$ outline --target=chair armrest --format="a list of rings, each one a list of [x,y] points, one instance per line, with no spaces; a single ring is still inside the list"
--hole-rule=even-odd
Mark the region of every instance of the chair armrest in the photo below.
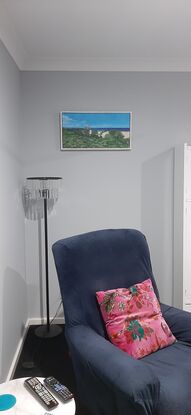
[[[158,402],[160,386],[158,378],[153,373],[151,369],[143,361],[133,359],[126,353],[122,351],[89,327],[78,325],[67,330],[67,338],[72,356],[75,372],[83,371],[81,379],[77,380],[77,385],[81,387],[82,377],[86,388],[86,396],[92,394],[92,400],[94,395],[98,396],[98,388],[101,395],[102,403],[104,395],[110,404],[110,411],[103,413],[114,414],[119,413],[122,415],[128,413],[132,415],[153,415]],[[79,360],[82,364],[79,366]],[[113,398],[113,404],[111,403]]]
[[[170,328],[175,337],[180,341],[187,342],[191,343],[191,313],[174,307],[163,304],[161,304],[161,309],[163,316]]]

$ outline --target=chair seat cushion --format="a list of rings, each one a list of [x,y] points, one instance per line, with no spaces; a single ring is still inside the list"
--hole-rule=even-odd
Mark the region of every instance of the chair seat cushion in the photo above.
[[[128,288],[121,288],[104,291],[98,291],[96,295],[106,327],[107,332],[111,342],[134,358],[138,359],[143,357],[160,349],[170,345],[176,341],[176,340],[163,317],[158,300],[154,292],[151,280],[147,279]]]

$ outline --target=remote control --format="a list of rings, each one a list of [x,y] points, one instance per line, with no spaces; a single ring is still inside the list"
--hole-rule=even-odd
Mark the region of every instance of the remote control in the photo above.
[[[28,388],[30,392],[32,392],[35,397],[44,405],[46,409],[50,410],[54,408],[58,405],[58,401],[54,398],[47,388],[35,377],[30,377],[32,378],[29,378],[24,381],[24,385]]]
[[[54,392],[63,402],[67,402],[69,400],[73,398],[73,394],[71,393],[67,387],[62,384],[56,379],[53,377],[51,376],[44,379],[44,381],[45,385],[50,388],[51,392]]]

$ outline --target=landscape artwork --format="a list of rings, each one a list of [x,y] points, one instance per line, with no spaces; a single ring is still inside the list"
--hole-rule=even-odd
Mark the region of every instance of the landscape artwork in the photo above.
[[[60,112],[61,142],[61,150],[131,150],[131,136],[132,112],[64,112]]]

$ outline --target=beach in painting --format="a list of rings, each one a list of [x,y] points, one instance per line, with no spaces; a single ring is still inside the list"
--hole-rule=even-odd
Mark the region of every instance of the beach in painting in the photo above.
[[[83,113],[61,112],[61,145],[62,149],[130,149],[131,144],[130,139],[131,113]]]

